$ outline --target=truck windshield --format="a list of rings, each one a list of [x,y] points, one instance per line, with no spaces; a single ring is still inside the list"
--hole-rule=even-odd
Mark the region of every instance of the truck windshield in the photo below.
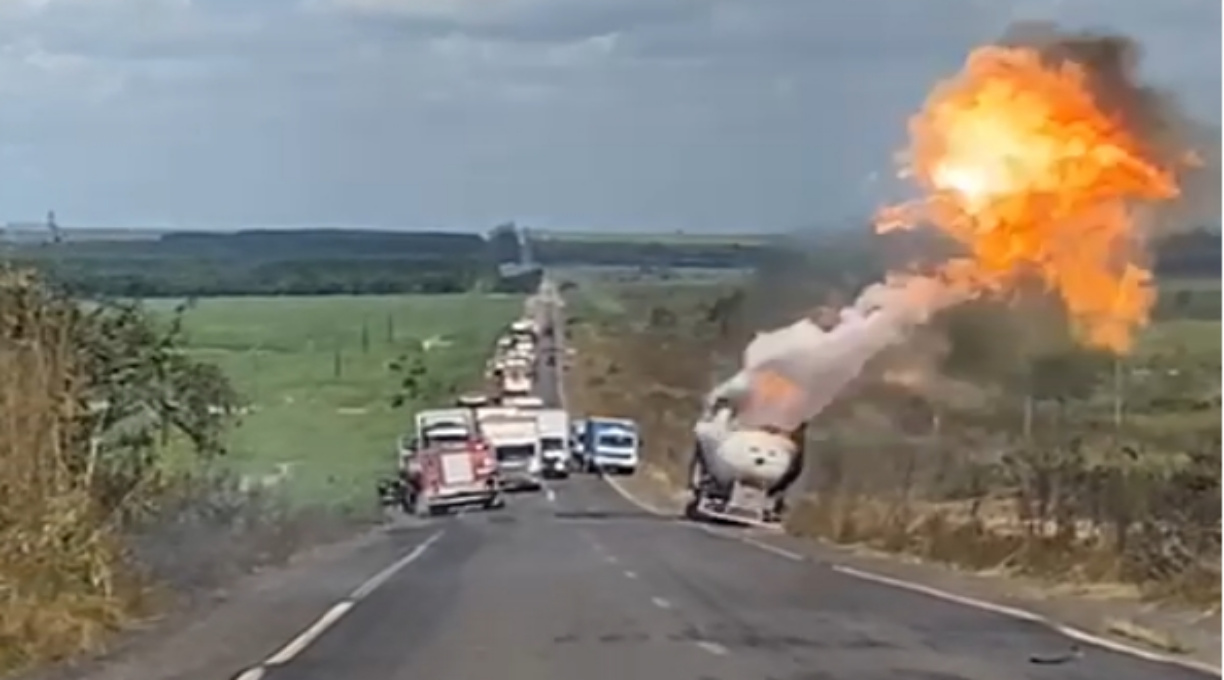
[[[622,434],[609,434],[607,435],[601,435],[598,439],[598,446],[610,448],[619,448],[621,449],[634,447],[635,443],[634,437]]]
[[[454,432],[448,432],[446,433],[438,433],[426,435],[426,440],[429,445],[450,445],[463,444],[468,441],[468,437],[466,433]]]
[[[541,448],[546,451],[566,450],[566,441],[562,438],[546,438],[541,440]]]
[[[536,452],[536,447],[532,444],[517,444],[515,445],[505,445],[496,447],[496,456],[499,461],[513,461],[527,459],[533,457]]]

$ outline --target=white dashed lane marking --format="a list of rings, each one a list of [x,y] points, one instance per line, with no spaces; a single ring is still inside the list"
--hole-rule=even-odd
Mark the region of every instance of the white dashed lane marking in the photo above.
[[[721,656],[729,654],[727,648],[717,643],[708,641],[697,641],[696,646],[711,654]]]

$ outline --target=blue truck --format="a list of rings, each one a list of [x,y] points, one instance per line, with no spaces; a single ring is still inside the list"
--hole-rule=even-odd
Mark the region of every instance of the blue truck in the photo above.
[[[633,474],[636,470],[639,462],[641,441],[637,425],[633,420],[618,418],[590,417],[584,421],[585,426],[580,436],[583,466],[589,472],[603,471],[618,474]]]

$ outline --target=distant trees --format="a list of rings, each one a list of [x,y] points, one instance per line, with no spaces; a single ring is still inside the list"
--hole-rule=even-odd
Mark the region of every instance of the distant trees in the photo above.
[[[703,242],[697,239],[672,241],[626,240],[602,239],[598,241],[572,240],[551,238],[532,241],[533,255],[537,261],[545,265],[627,266],[650,268],[687,267],[712,268],[750,268],[756,266],[771,248],[765,244],[744,244],[733,242]]]
[[[103,241],[65,241],[56,245],[16,246],[11,262],[39,269],[73,294],[129,297],[184,296],[445,293],[480,289],[507,292],[528,291],[539,272],[498,267],[520,262],[521,246],[517,225],[509,221],[484,234],[342,230],[257,230],[232,233],[172,233],[155,240]],[[530,240],[533,258],[543,266],[601,266],[630,267],[642,271],[668,271],[676,268],[755,269],[769,280],[769,295],[775,303],[817,280],[823,285],[853,289],[874,278],[893,259],[931,253],[933,246],[921,238],[874,239],[867,233],[839,233],[744,242],[678,238],[670,234],[654,240],[640,238],[586,240],[555,237]],[[1220,241],[1216,232],[1200,231],[1172,236],[1158,245],[1156,264],[1161,275],[1166,277],[1220,275]],[[1184,290],[1162,301],[1158,313],[1201,318],[1219,318],[1219,299]]]
[[[470,290],[497,279],[496,267],[489,261],[487,244],[481,235],[421,232],[409,233],[344,230],[291,230],[226,233],[171,233],[156,240],[119,242],[68,242],[54,248],[21,248],[14,258],[18,263],[38,267],[73,294],[131,297],[167,296],[371,294],[388,293],[446,293]]]

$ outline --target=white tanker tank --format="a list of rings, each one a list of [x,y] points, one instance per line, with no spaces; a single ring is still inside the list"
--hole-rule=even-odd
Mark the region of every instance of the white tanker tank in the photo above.
[[[806,399],[801,376],[785,363],[789,353],[820,340],[824,332],[812,322],[805,320],[780,330],[758,335],[744,351],[741,370],[730,379],[714,388],[707,396],[701,418],[694,427],[695,445],[690,466],[690,501],[685,513],[694,518],[713,518],[757,524],[775,525],[781,518],[786,490],[795,482],[803,469]]]
[[[694,428],[695,445],[690,465],[690,501],[685,512],[691,519],[707,518],[769,525],[778,523],[784,510],[784,494],[803,470],[803,441],[807,430],[802,424],[789,431],[769,426],[758,426],[744,419],[752,397],[752,382],[761,382],[754,372],[745,370],[721,385],[708,397],[703,415]]]
[[[740,372],[714,389],[707,397],[702,416],[694,426],[695,444],[690,467],[690,500],[685,512],[692,518],[713,518],[754,524],[777,525],[783,512],[785,493],[800,476],[804,464],[807,423],[820,413],[861,371],[867,360],[900,338],[899,332],[914,321],[882,308],[891,289],[882,287],[866,291],[855,306],[841,311],[839,322],[827,331],[808,318],[778,330],[759,334],[745,349]]]

